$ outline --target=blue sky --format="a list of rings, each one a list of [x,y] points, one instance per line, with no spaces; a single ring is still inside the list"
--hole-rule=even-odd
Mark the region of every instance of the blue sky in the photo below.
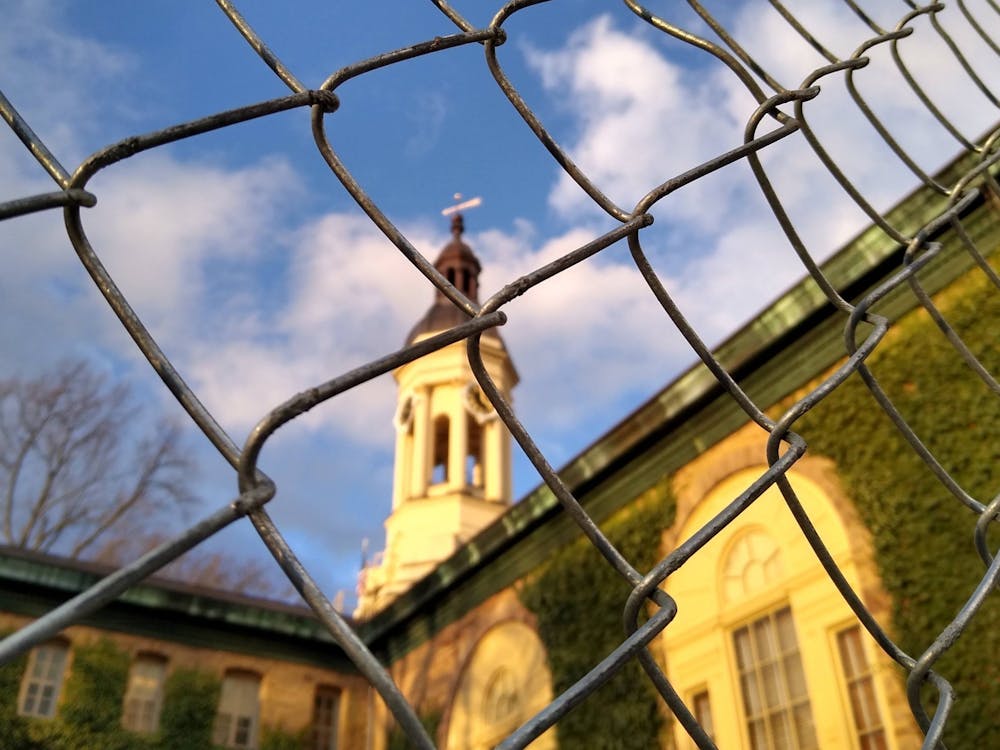
[[[166,352],[238,444],[267,409],[295,393],[396,348],[430,301],[431,289],[363,215],[317,153],[306,110],[294,110],[141,154],[98,174],[90,184],[100,203],[83,217],[95,248]],[[337,91],[342,107],[325,121],[331,142],[358,180],[416,247],[433,260],[448,234],[440,212],[456,192],[483,197],[484,205],[466,214],[467,238],[484,263],[482,288],[488,292],[614,227],[558,169],[495,85],[478,46],[470,45],[360,76]],[[89,153],[122,138],[289,93],[212,3],[69,2],[0,0],[0,87],[71,172]],[[618,3],[576,2],[542,4],[511,17],[499,62],[556,138],[611,198],[628,207],[656,184],[740,143],[752,102],[733,77],[711,58],[655,31]],[[563,464],[694,360],[619,245],[510,304],[504,335],[522,378],[514,404],[552,464]],[[391,494],[393,381],[383,376],[282,429],[265,447],[260,463],[280,487],[270,511],[326,592],[352,591],[363,536],[378,548]],[[716,343],[803,274],[745,166],[738,163],[678,192],[655,207],[656,224],[642,236],[664,283],[705,338]],[[0,376],[33,374],[66,356],[85,356],[132,383],[153,412],[182,417],[78,266],[57,210],[0,223],[5,272],[0,277]],[[343,65],[455,30],[430,2],[239,2],[242,14],[300,80],[314,88]],[[836,187],[798,135],[770,149],[764,158],[777,188],[811,250],[823,258],[863,226],[865,218]],[[872,134],[835,77],[808,110],[824,143],[877,206],[887,207],[915,181]],[[919,106],[880,47],[857,84],[925,169],[933,170],[958,151],[958,144]],[[707,4],[784,85],[794,86],[821,61],[764,2]],[[974,139],[996,119],[996,109],[972,87],[925,23],[901,54],[940,105]],[[813,0],[796,9],[824,43],[845,57],[870,33],[840,2]],[[0,129],[0,201],[55,188],[11,133]],[[235,495],[235,476],[194,431],[186,437],[201,466],[193,482],[205,511]],[[998,60],[954,13],[940,16],[987,79],[998,80]],[[210,544],[242,556],[267,558],[248,524],[238,524]],[[678,3],[650,4],[683,27],[707,35],[706,25]],[[538,484],[533,470],[518,454],[514,478],[518,497]],[[881,24],[894,27],[905,3],[870,3]],[[471,21],[484,25],[497,7],[465,2]],[[1000,37],[1000,24],[981,2],[968,5]]]

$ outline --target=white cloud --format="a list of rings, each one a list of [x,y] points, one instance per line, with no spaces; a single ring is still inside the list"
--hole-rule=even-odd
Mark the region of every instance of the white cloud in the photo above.
[[[406,333],[431,302],[433,288],[359,212],[305,216],[289,208],[299,189],[298,163],[258,156],[235,168],[166,150],[142,155],[102,172],[93,182],[101,204],[84,214],[85,226],[110,271],[208,407],[238,439],[266,412],[295,393],[401,347]],[[604,15],[583,26],[558,50],[528,49],[527,58],[551,97],[560,97],[575,123],[563,140],[586,174],[626,208],[666,179],[741,142],[744,122],[755,105],[732,75],[718,66],[693,72],[665,56],[672,46],[643,25],[622,30]],[[507,307],[510,322],[502,331],[523,379],[514,402],[544,449],[564,459],[695,358],[642,281],[623,243],[527,292]],[[744,164],[689,186],[656,205],[657,223],[641,235],[664,283],[703,336],[715,343],[803,273],[801,267],[766,209]],[[37,346],[20,329],[29,325],[45,330],[45,346],[93,339],[126,357],[136,355],[75,260],[56,216],[4,222],[2,238],[9,260],[0,287],[8,314],[0,333],[22,341],[3,350],[9,361]],[[20,103],[61,155],[79,153],[76,114],[86,123],[106,100],[92,86],[66,87],[59,77],[93,63],[105,78],[124,74],[132,63],[126,55],[51,28],[52,6],[22,3],[18,14],[32,23],[0,26],[0,57],[37,49],[40,61]],[[611,222],[594,223],[591,201],[564,175],[555,179],[549,203],[574,225],[558,232],[528,220],[468,235],[484,266],[482,287],[487,293],[598,236]],[[302,476],[325,459],[312,447],[319,431],[340,462],[365,465],[388,451],[395,394],[391,378],[384,377],[334,400],[296,423]],[[811,248],[826,256],[865,220],[833,184],[799,135],[768,149],[765,158],[778,190]],[[886,170],[884,151],[832,81],[810,107],[825,143],[881,206],[914,181],[903,169]],[[879,59],[857,78],[878,108],[923,155],[958,150]],[[759,4],[737,18],[735,31],[785,82],[798,83],[818,58],[805,45],[778,43],[787,26]],[[987,123],[990,108],[955,85],[954,64],[913,56],[915,68],[972,136]],[[0,141],[0,167],[11,195],[51,189],[40,169],[10,137]],[[843,55],[852,49],[858,31],[826,3],[809,6],[828,43]],[[431,261],[447,239],[443,227],[401,227]],[[440,103],[428,98],[428,141],[435,139]],[[360,512],[348,483],[339,509]]]
[[[8,70],[16,70],[18,74],[4,77],[3,92],[67,169],[84,155],[83,147],[98,126],[97,122],[111,113],[121,114],[128,105],[123,100],[94,96],[101,86],[120,79],[137,64],[135,59],[123,51],[81,36],[66,28],[61,18],[63,3],[50,0],[16,0],[5,7],[0,32],[0,56]]]
[[[563,47],[552,50],[527,49],[526,57],[551,95],[575,116],[576,127],[565,140],[573,157],[601,190],[628,206],[651,187],[742,142],[743,124],[757,106],[738,79],[719,63],[693,74],[668,59],[657,38],[641,27],[638,33],[622,31],[604,15],[571,34]],[[658,224],[641,234],[648,253],[684,312],[708,341],[718,340],[805,272],[764,203],[748,168],[740,163],[669,195],[653,208]],[[762,154],[767,173],[807,248],[823,260],[870,220],[839,186],[800,133],[767,148]],[[876,209],[885,209],[916,184],[917,179],[891,152],[848,96],[841,73],[820,79],[821,95],[805,105],[805,116],[826,150]],[[871,52],[872,63],[854,76],[866,100],[926,170],[933,171],[959,151],[959,146],[909,90],[884,47]],[[993,123],[997,110],[971,84],[946,46],[923,19],[918,38],[901,41],[902,54],[932,98],[971,139]],[[828,63],[766,2],[752,2],[736,12],[731,28],[735,38],[783,84],[795,87],[816,67]],[[824,0],[794,10],[833,52],[845,58],[874,33],[842,4]],[[980,73],[997,72],[997,59],[953,13],[945,22]],[[588,215],[592,202],[562,173],[550,193],[550,204],[568,216]],[[691,238],[686,247],[676,236]]]
[[[201,316],[208,292],[205,265],[217,261],[229,262],[233,267],[217,269],[238,274],[240,264],[248,264],[280,249],[274,232],[280,207],[297,191],[297,179],[289,165],[280,159],[266,159],[247,167],[233,170],[196,162],[181,162],[163,153],[136,156],[134,164],[113,165],[94,179],[94,191],[101,197],[98,207],[84,213],[84,225],[93,246],[127,297],[135,303],[150,326],[179,334]]]
[[[572,33],[564,47],[550,52],[529,48],[525,51],[529,65],[537,71],[550,96],[558,97],[577,119],[578,131],[569,138],[567,150],[586,175],[623,208],[629,211],[644,194],[669,178],[740,142],[740,128],[714,104],[718,93],[715,84],[701,76],[694,79],[679,66],[668,61],[645,33],[623,33],[605,14]],[[593,211],[592,201],[569,176],[561,173],[550,196],[550,205],[565,215],[576,216]],[[670,210],[692,221],[706,216],[698,187],[692,187],[670,202]]]
[[[266,292],[285,301],[268,312],[258,309],[251,323],[239,316],[230,317],[187,352],[193,379],[208,405],[224,422],[245,431],[271,409],[299,391],[322,383],[370,360],[402,347],[406,334],[431,300],[430,285],[367,219],[355,214],[326,214],[294,232],[287,254],[288,277],[268,279]],[[383,444],[390,436],[388,429],[378,430],[377,425],[390,425],[395,401],[391,384],[384,378],[316,409],[301,422],[314,429],[334,429],[341,435],[366,444]],[[443,240],[425,241],[419,229],[411,234],[420,249],[439,248]]]
[[[278,293],[289,303],[249,326],[235,320],[188,352],[193,382],[212,412],[242,434],[269,410],[292,395],[402,346],[406,334],[433,300],[433,288],[364,217],[330,213],[299,230],[291,250],[288,289]],[[505,307],[510,321],[501,331],[524,383],[515,393],[516,406],[547,440],[564,430],[572,430],[606,410],[620,411],[622,393],[649,392],[670,375],[671,356],[684,350],[635,268],[601,259],[588,261],[533,289]],[[483,262],[483,299],[507,283],[591,240],[594,234],[580,228],[551,239],[537,238],[534,228],[522,220],[513,233],[492,230],[466,237]],[[299,421],[311,430],[331,430],[356,444],[387,445],[395,399],[394,383],[386,376],[320,407]],[[416,226],[406,234],[432,261],[447,238]]]

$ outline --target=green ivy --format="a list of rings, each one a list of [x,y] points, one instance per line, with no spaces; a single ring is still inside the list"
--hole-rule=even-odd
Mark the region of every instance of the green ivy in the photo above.
[[[538,632],[546,648],[555,694],[563,693],[621,643],[623,637],[622,610],[631,588],[588,542],[582,539],[555,552],[542,570],[519,591],[520,599],[537,617]],[[659,746],[664,717],[658,695],[636,660],[631,660],[615,676],[557,724],[559,747],[587,750],[642,750]],[[666,476],[653,488],[605,523],[602,530],[638,571],[645,572],[656,564],[662,531],[673,523],[676,506]]]
[[[297,732],[290,732],[280,727],[262,727],[260,750],[306,750],[307,746],[308,730],[304,730]]]
[[[955,616],[986,570],[972,545],[976,516],[955,500],[924,465],[875,402],[859,377],[854,375],[794,427],[808,440],[809,451],[833,458],[846,489],[873,536],[874,550],[882,582],[892,599],[892,624],[895,638],[904,651],[917,658]],[[871,369],[913,429],[949,472],[980,502],[989,502],[1000,485],[1000,399],[988,392],[922,309],[902,318],[870,360]],[[993,592],[960,639],[935,666],[935,670],[951,682],[958,694],[944,733],[949,748],[1000,747],[1000,664],[1000,596]],[[1000,375],[1000,296],[979,273],[971,273],[941,294],[938,305],[990,372]],[[996,550],[998,538],[994,535],[989,548]]]
[[[28,746],[58,750],[87,750],[98,747],[104,750],[145,750],[149,745],[144,739],[131,734],[121,727],[121,710],[129,666],[129,657],[109,640],[103,639],[93,643],[76,646],[73,650],[72,668],[64,684],[57,716],[53,719],[19,719],[27,724],[27,733],[33,744]]]
[[[389,732],[386,746],[386,750],[411,750],[414,746],[398,726],[394,724]],[[421,722],[428,734],[433,740],[436,736],[441,720],[441,712],[429,711],[418,716]]]
[[[0,750],[141,750],[213,750],[212,733],[221,684],[216,676],[197,670],[177,669],[166,679],[159,731],[153,736],[135,734],[122,728],[122,710],[130,663],[129,656],[106,638],[94,643],[74,647],[72,667],[65,685],[58,715],[55,719],[27,719],[17,715],[17,698],[27,659],[23,657],[0,667]],[[260,750],[305,750],[309,730],[291,732],[280,727],[262,727]],[[436,717],[430,731],[436,731]]]
[[[129,655],[120,649],[108,639],[102,639],[91,644],[76,646],[73,651],[72,668],[66,681],[59,713],[59,720],[78,738],[94,738],[93,747],[125,746],[127,742],[126,732],[121,728],[123,703],[130,662]]]
[[[212,746],[212,732],[221,686],[220,680],[214,675],[191,669],[177,669],[170,674],[164,685],[164,699],[156,748],[160,750],[209,750]]]
[[[133,733],[122,728],[122,711],[130,664],[130,656],[107,639],[73,647],[72,666],[64,687],[57,717],[53,719],[28,719],[17,714],[17,698],[27,660],[26,655],[0,667],[0,750],[181,750],[213,750],[212,733],[221,684],[216,676],[198,670],[178,669],[171,673],[164,684],[164,703],[158,732],[152,736]],[[304,750],[308,731],[290,732],[278,727],[262,727],[260,750]]]
[[[33,750],[38,747],[29,734],[29,721],[17,714],[17,702],[22,678],[27,662],[27,656],[23,655],[0,666],[0,729],[0,750]],[[0,633],[0,637],[5,637],[8,633]]]

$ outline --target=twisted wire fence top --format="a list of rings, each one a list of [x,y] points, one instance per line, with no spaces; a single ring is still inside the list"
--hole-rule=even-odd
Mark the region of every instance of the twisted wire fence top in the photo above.
[[[766,67],[729,32],[725,16],[696,1],[665,5],[661,13],[632,0],[615,7],[724,71],[730,85],[744,88],[754,104],[742,114],[746,122],[743,140],[682,174],[662,173],[633,206],[616,202],[553,137],[507,73],[502,47],[511,45],[538,0],[511,0],[484,26],[470,21],[462,4],[431,0],[443,17],[440,35],[342,66],[314,88],[279,58],[229,0],[216,0],[221,11],[290,93],[111,143],[72,168],[65,167],[1,93],[0,108],[7,123],[55,185],[51,192],[15,197],[0,204],[0,220],[62,208],[69,244],[137,347],[200,430],[232,468],[238,491],[214,512],[0,643],[0,658],[9,659],[90,614],[232,522],[248,517],[281,569],[354,664],[380,694],[403,731],[417,748],[434,747],[414,710],[352,626],[328,601],[266,510],[277,489],[257,461],[273,432],[307,411],[405,363],[461,340],[467,341],[469,363],[483,391],[562,507],[633,591],[624,610],[626,632],[618,650],[501,743],[500,748],[524,748],[626,662],[636,658],[671,711],[699,748],[715,747],[648,650],[649,642],[670,625],[677,608],[663,582],[772,485],[778,487],[809,544],[848,605],[879,646],[906,671],[909,704],[931,748],[939,745],[955,696],[947,677],[934,672],[935,663],[955,642],[997,583],[1000,561],[987,544],[987,532],[1000,506],[1000,496],[979,496],[961,486],[914,432],[865,362],[886,335],[890,322],[877,312],[877,302],[895,289],[908,286],[963,359],[981,379],[984,398],[1000,395],[1000,384],[955,331],[921,285],[920,272],[942,249],[932,238],[941,227],[954,227],[965,251],[996,287],[1000,282],[986,257],[993,248],[979,248],[962,223],[968,209],[985,195],[997,199],[995,176],[1000,128],[978,137],[952,118],[938,91],[929,89],[907,65],[927,37],[939,40],[986,104],[998,107],[1000,47],[987,29],[996,28],[1000,9],[995,4],[888,2],[869,12],[853,0],[841,1],[868,32],[849,47],[829,47],[801,10],[777,0],[769,2],[782,22],[814,50],[822,64],[792,80]],[[266,410],[242,445],[227,435],[153,337],[102,261],[102,247],[88,235],[88,211],[100,211],[90,184],[97,174],[143,152],[287,110],[310,109],[312,133],[319,155],[369,219],[428,282],[469,317],[465,323],[339,375]],[[650,570],[637,570],[609,541],[550,464],[489,374],[479,350],[483,331],[506,323],[509,303],[569,269],[623,242],[664,314],[747,417],[769,433],[766,471],[719,514]],[[616,226],[508,283],[480,305],[452,285],[392,221],[345,164],[328,129],[342,107],[338,92],[346,81],[463,46],[479,47],[495,84],[553,160]],[[950,625],[921,653],[905,653],[873,616],[837,566],[785,475],[809,447],[796,430],[796,422],[855,372],[950,497],[954,514],[968,514],[970,538],[983,562],[982,578]],[[738,162],[748,165],[795,258],[845,319],[843,363],[778,416],[769,416],[727,371],[687,319],[647,255],[643,235],[653,222],[653,209],[685,187]],[[844,299],[819,265],[816,249],[802,235],[771,181],[777,165],[767,159],[769,148],[793,135],[798,138],[872,224],[905,249],[903,266],[860,300]],[[829,145],[824,113],[813,117],[828,91],[843,87],[871,130],[918,183],[939,197],[931,219],[922,226],[895,225],[848,175]],[[962,173],[947,181],[931,175],[904,144],[906,124],[880,118],[877,98],[861,93],[874,54],[890,56],[894,85],[908,88],[964,157]],[[973,43],[990,52],[973,58],[966,50]],[[640,625],[640,613],[648,606],[654,613]]]

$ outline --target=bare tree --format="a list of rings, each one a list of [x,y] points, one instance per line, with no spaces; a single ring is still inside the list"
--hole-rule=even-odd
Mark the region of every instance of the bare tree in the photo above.
[[[5,544],[81,558],[98,542],[142,519],[180,507],[192,498],[185,489],[193,463],[179,444],[179,428],[163,422],[146,431],[139,430],[138,410],[128,388],[99,373],[84,361],[65,362],[53,372],[33,379],[12,378],[0,381],[0,533]]]
[[[144,418],[126,385],[116,384],[83,361],[64,362],[52,372],[33,379],[12,378],[0,381],[0,539],[2,544],[122,566],[167,540],[178,516],[193,499],[187,488],[191,486],[192,459],[179,443],[180,428],[162,421],[152,425]],[[160,571],[162,577],[215,589],[283,600],[297,599],[294,591],[275,566],[217,551],[199,550],[189,552]]]
[[[166,566],[155,575],[160,577],[208,588],[287,602],[301,602],[300,597],[276,565],[270,564],[270,559],[254,559],[242,555],[237,558],[222,551],[211,551],[202,547],[188,552]],[[159,531],[147,532],[137,532],[109,537],[106,542],[97,549],[92,557],[95,561],[113,565],[123,565],[168,540],[168,535]]]

